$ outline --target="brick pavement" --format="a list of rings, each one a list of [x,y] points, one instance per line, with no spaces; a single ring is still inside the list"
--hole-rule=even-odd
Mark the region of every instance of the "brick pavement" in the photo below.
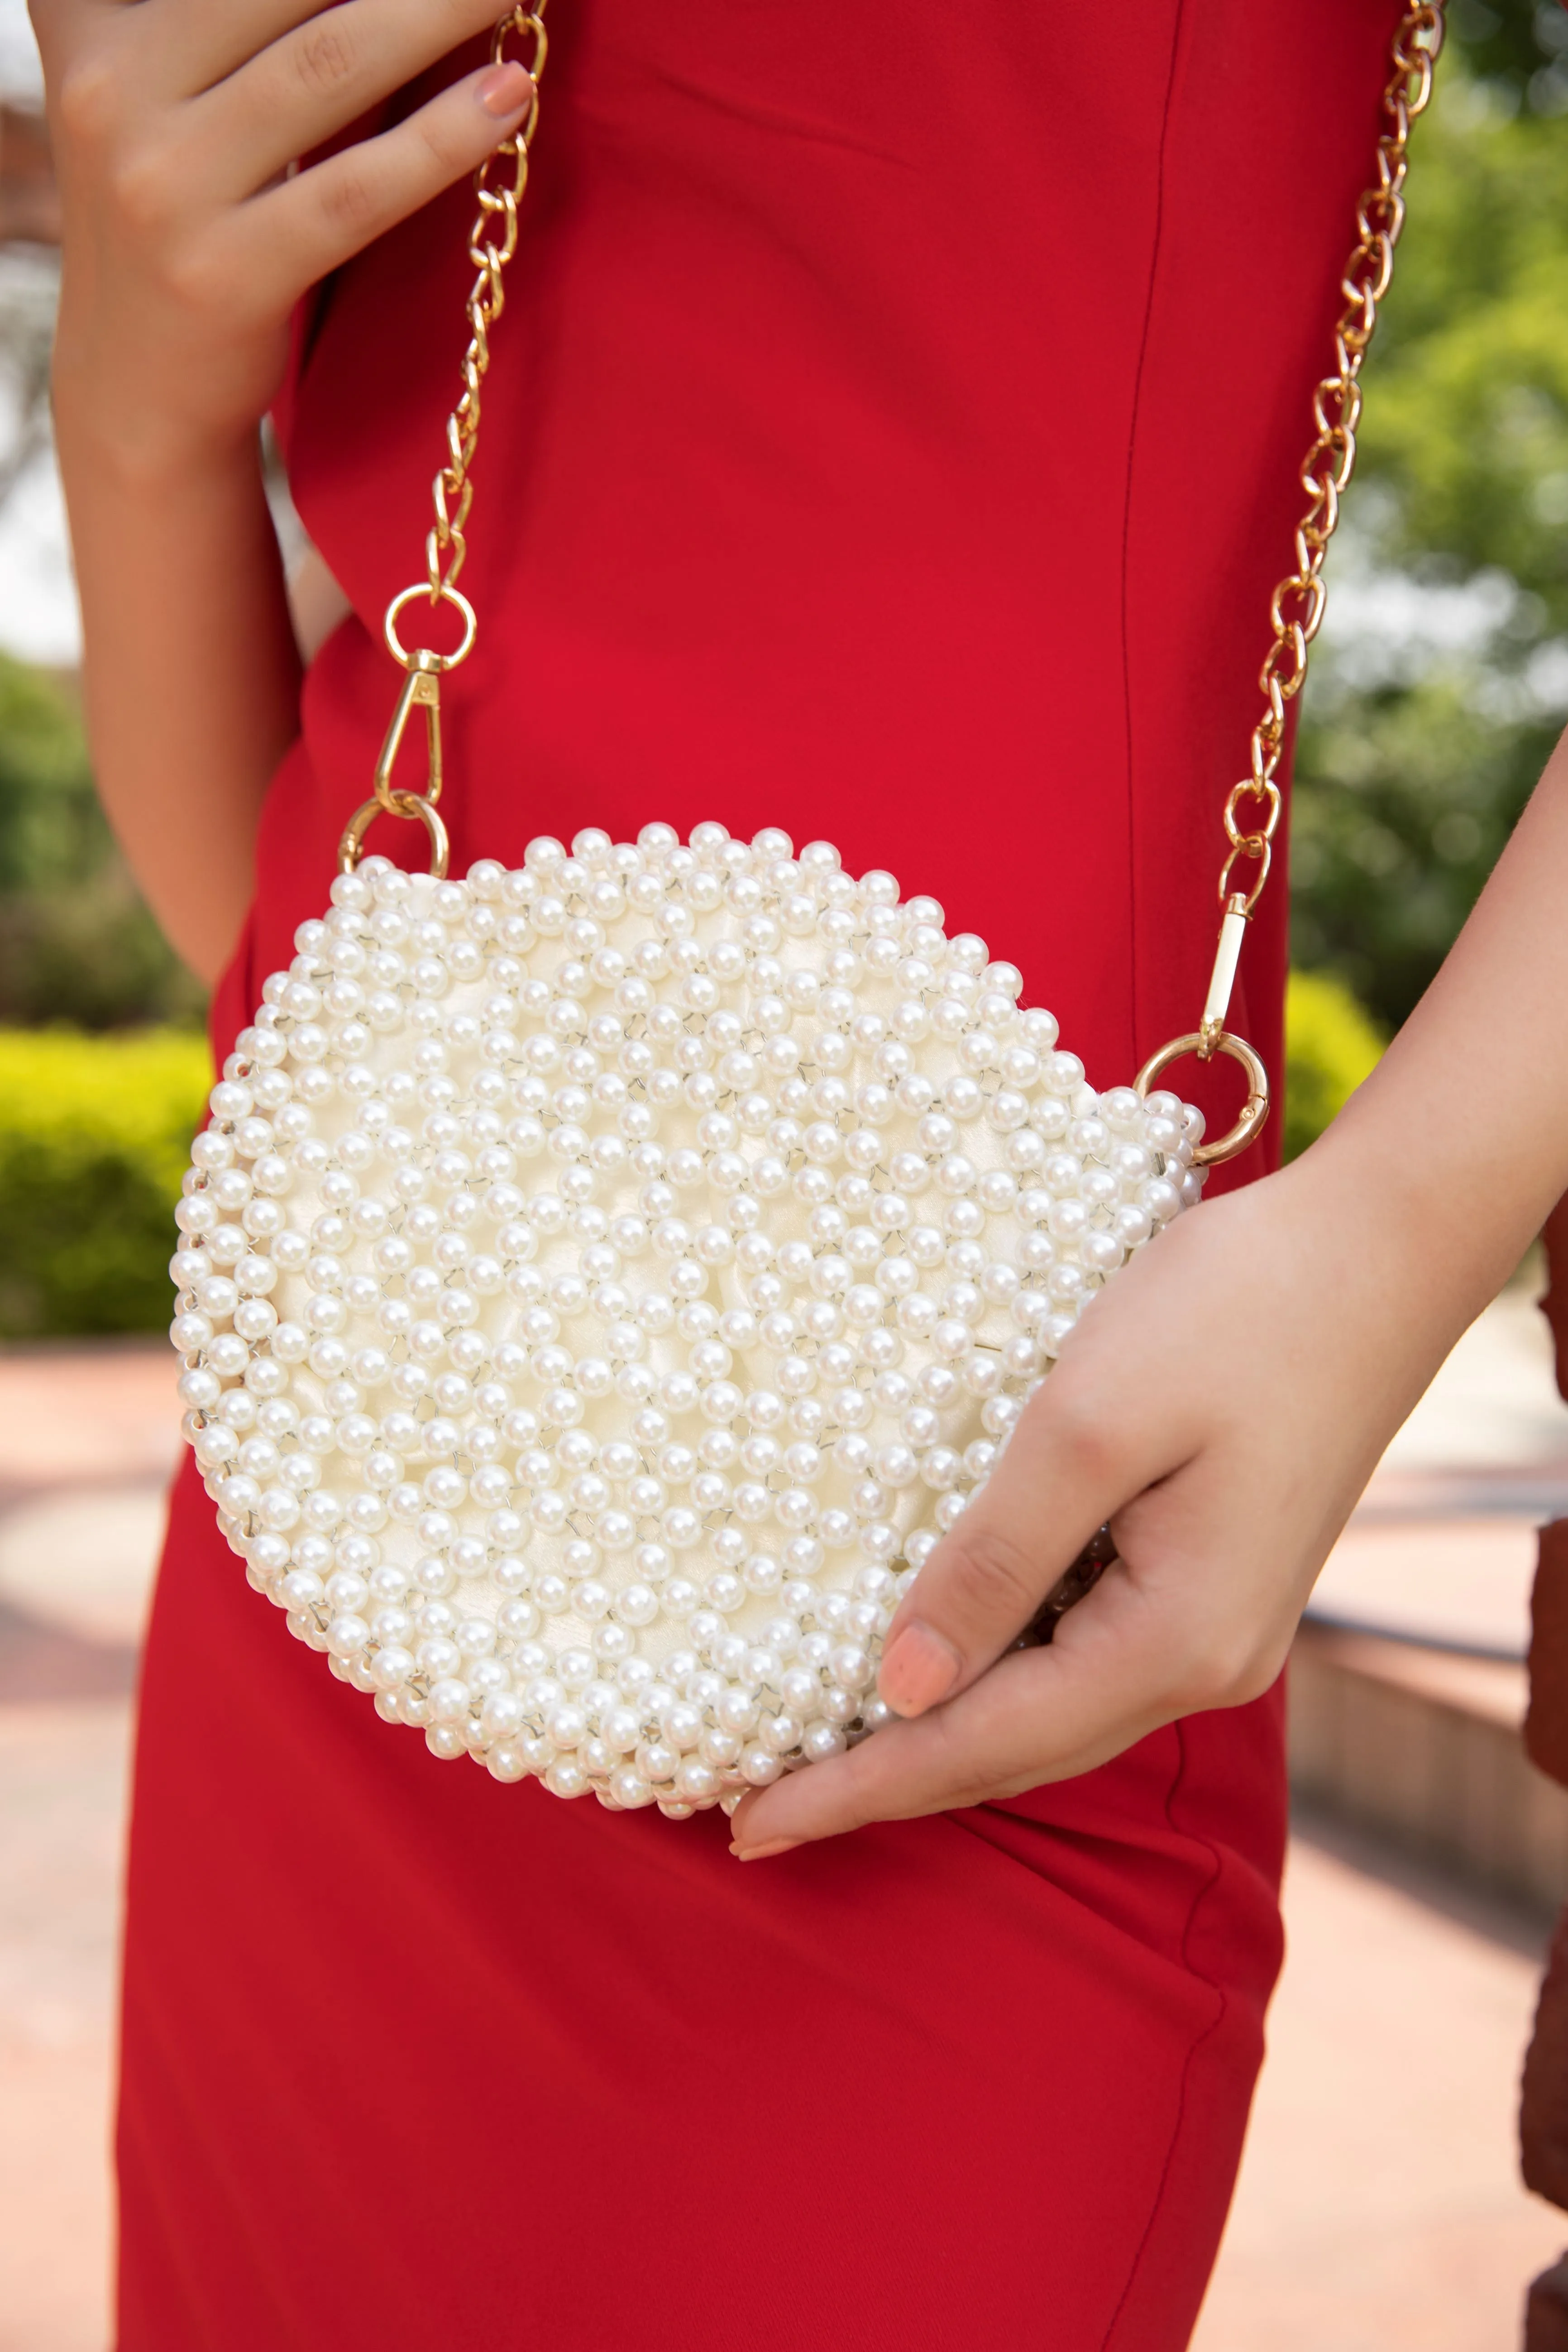
[[[177,1447],[173,1359],[163,1346],[135,1345],[0,1352],[0,2352],[106,2352],[111,2212],[109,2147],[119,1885],[137,1644],[162,1519],[162,1490]]]
[[[0,2352],[106,2352],[111,2208],[108,2150],[118,1892],[131,1707],[121,1698],[0,1705]]]
[[[1525,2193],[1518,2179],[1513,2131],[1518,2071],[1531,2017],[1545,1933],[1541,1922],[1457,1892],[1450,1883],[1328,1822],[1304,1821],[1293,1839],[1285,1893],[1288,1963],[1270,2016],[1268,2056],[1257,2096],[1244,2165],[1215,2279],[1193,2344],[1195,2352],[1514,2352],[1527,2281],[1568,2246],[1568,2218]]]

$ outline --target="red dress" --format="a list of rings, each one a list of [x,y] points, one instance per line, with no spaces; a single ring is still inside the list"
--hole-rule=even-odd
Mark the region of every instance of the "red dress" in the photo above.
[[[1016,962],[1102,1086],[1194,1020],[1211,953],[1221,797],[1245,761],[1270,589],[1288,559],[1312,382],[1323,367],[1355,196],[1369,177],[1394,0],[1152,0],[1142,9],[826,0],[559,0],[535,177],[489,388],[469,573],[481,637],[448,694],[454,868],[594,823],[626,839],[651,817],[835,840],[852,871],[884,865]],[[125,1971],[121,2352],[429,2352],[458,2345],[650,2351],[1166,2352],[1186,2342],[1228,2201],[1277,1963],[1284,1798],[1279,1696],[1167,1728],[1099,1772],[999,1805],[873,1830],[755,1867],[732,1863],[722,1816],[616,1815],[435,1759],[330,1677],[246,1584],[192,1475],[180,1480],[143,1676]],[[328,891],[336,834],[366,784],[395,685],[378,632],[389,593],[415,577],[462,333],[464,190],[369,251],[330,289],[286,407],[290,467],[304,517],[357,613],[321,652],[261,827],[258,903],[214,1016],[223,1047]],[[1279,880],[1250,943],[1237,1024],[1278,1067],[1285,892]]]

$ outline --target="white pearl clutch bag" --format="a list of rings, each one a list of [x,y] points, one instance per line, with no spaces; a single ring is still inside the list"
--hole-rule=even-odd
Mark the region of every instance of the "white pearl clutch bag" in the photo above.
[[[1019,1009],[1020,974],[880,871],[852,879],[829,845],[648,824],[631,845],[595,831],[532,844],[519,872],[486,861],[448,881],[439,721],[441,677],[472,649],[477,616],[460,589],[482,384],[527,175],[546,46],[540,0],[501,22],[493,52],[522,37],[537,92],[525,123],[479,173],[468,347],[420,583],[393,598],[384,633],[405,678],[367,800],[345,827],[330,913],[308,924],[225,1066],[181,1200],[175,1321],[186,1424],[226,1538],[298,1636],[444,1759],[470,1754],[499,1778],[684,1816],[839,1750],[885,1719],[874,1685],[881,1643],[901,1591],[987,1476],[1026,1402],[1098,1287],[1200,1192],[1203,1168],[1243,1150],[1268,1115],[1268,1077],[1255,1052],[1223,1025],[1244,933],[1269,872],[1287,719],[1323,608],[1322,560],[1354,457],[1360,370],[1399,235],[1409,121],[1427,104],[1441,16],[1416,0],[1395,30],[1374,185],[1360,205],[1331,373],[1318,385],[1293,571],[1276,589],[1249,772],[1226,796],[1219,944],[1200,1027],[1160,1049],[1129,1086],[1097,1096],[1046,1011]],[[1187,1055],[1240,1062],[1247,1106],[1217,1141],[1158,1077]],[[413,877],[362,851],[382,814],[424,825],[432,871]],[[415,605],[459,625],[453,651],[402,646],[398,620]],[[394,780],[414,713],[426,727],[429,773],[418,792]],[[1101,1544],[1047,1601],[1047,1621],[1091,1581]]]
[[[407,875],[375,857],[342,876],[225,1066],[180,1202],[174,1325],[188,1430],[226,1538],[298,1636],[443,1758],[471,1754],[503,1781],[535,1774],[555,1793],[684,1814],[841,1749],[884,1717],[873,1686],[882,1635],[905,1584],[987,1475],[1026,1402],[1097,1287],[1199,1192],[1198,1117],[1169,1094],[1094,1093],[1047,1012],[1019,1009],[1020,973],[879,872],[851,879],[833,848],[764,831],[748,845],[710,823],[685,846],[662,824],[617,847],[601,832],[533,844],[520,872],[479,863],[463,883]]]

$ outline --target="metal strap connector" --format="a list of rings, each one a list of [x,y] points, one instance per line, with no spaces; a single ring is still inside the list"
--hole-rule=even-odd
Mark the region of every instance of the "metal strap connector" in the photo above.
[[[1213,1057],[1224,1031],[1250,911],[1249,897],[1242,891],[1231,892],[1225,903],[1216,950],[1199,1030],[1198,1055],[1205,1061]]]
[[[440,677],[437,656],[422,650],[413,656],[378,757],[374,778],[375,797],[386,813],[403,815],[411,794],[394,786],[392,774],[411,716],[419,709],[425,713],[427,763],[427,778],[420,795],[433,805],[439,800],[444,781],[440,710]]]

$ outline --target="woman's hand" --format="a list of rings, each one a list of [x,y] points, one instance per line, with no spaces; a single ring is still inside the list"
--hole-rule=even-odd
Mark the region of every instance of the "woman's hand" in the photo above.
[[[747,1796],[734,1816],[735,1852],[752,1859],[868,1822],[973,1803],[1090,1769],[1173,1717],[1253,1698],[1279,1674],[1311,1585],[1379,1455],[1472,1310],[1430,1279],[1348,1150],[1331,1136],[1285,1172],[1184,1215],[1100,1295],[1028,1408],[989,1483],[939,1547],[896,1612],[885,1650],[879,1690],[903,1718],[839,1758]],[[1044,1647],[1003,1655],[1091,1535],[1109,1519],[1120,1556]]]
[[[298,729],[299,659],[260,470],[258,427],[280,383],[291,309],[310,285],[472,169],[526,120],[533,86],[520,66],[487,67],[459,79],[396,125],[291,173],[290,164],[335,140],[388,96],[494,20],[498,0],[352,0],[322,10],[314,0],[33,0],[63,205],[63,280],[54,371],[55,421],[83,613],[88,720],[100,793],[140,883],[170,939],[202,976],[215,977],[231,949],[251,894],[256,825],[268,782]],[[451,323],[455,389],[463,323],[455,310]]]
[[[310,286],[477,165],[523,119],[533,88],[520,65],[490,66],[464,77],[399,124],[289,175],[292,162],[328,142],[401,86],[495,20],[497,0],[352,0],[323,11],[304,0],[33,0],[63,199],[63,275],[55,396],[71,431],[112,446],[122,462],[154,474],[248,444],[279,384],[290,310]]]

